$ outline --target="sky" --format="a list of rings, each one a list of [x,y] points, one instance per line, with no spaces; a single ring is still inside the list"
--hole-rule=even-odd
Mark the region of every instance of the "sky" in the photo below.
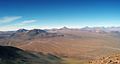
[[[87,26],[94,27],[105,27],[120,26],[120,0],[0,0],[0,31],[16,30],[19,29],[23,28],[28,29],[43,29],[56,28],[60,28],[64,26],[72,28],[79,28]]]

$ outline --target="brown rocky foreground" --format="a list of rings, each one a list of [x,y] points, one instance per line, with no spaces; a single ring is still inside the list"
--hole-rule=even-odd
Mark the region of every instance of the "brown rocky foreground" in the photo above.
[[[99,59],[95,60],[89,62],[89,64],[120,64],[120,54],[115,54],[105,57],[103,57]]]

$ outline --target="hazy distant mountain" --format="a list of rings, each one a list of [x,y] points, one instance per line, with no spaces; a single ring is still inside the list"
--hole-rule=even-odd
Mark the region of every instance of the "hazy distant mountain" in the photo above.
[[[21,30],[18,30],[10,36],[12,37],[10,38],[17,38],[21,37],[22,39],[22,37],[26,38],[39,37],[53,37],[57,36],[57,33],[50,33],[44,30],[38,29],[29,30],[23,29],[19,29]],[[58,34],[58,36],[59,36],[59,35]]]
[[[31,36],[34,36],[40,34],[46,34],[48,33],[44,30],[38,29],[34,29],[27,32],[27,34]]]
[[[20,29],[15,32],[27,32],[29,30],[24,29]]]
[[[14,31],[1,31],[0,34],[0,39],[8,38],[14,33],[16,32]]]
[[[65,27],[60,28],[60,30],[65,30],[70,29],[70,28],[63,26]]]
[[[17,45],[22,44],[27,42],[25,41],[37,39],[48,38],[61,37],[65,36],[62,34],[49,32],[45,30],[38,29],[28,30],[24,29],[20,29],[16,31],[14,31],[8,32],[10,31],[2,32],[0,34],[0,45],[15,45],[19,44]],[[28,41],[27,43],[29,43]]]
[[[120,27],[86,27],[79,29],[83,31],[96,32],[109,32],[116,31],[120,32]]]
[[[0,34],[0,39],[9,38],[23,38],[24,36],[24,39],[34,38],[47,37],[51,37],[64,36],[59,32],[73,31],[85,31],[89,32],[104,33],[114,33],[118,34],[119,31],[120,33],[120,27],[86,27],[79,29],[70,28],[66,27],[62,27],[64,28],[56,29],[52,29],[46,30],[48,29],[44,30],[38,29],[28,30],[24,29],[20,29],[16,31],[3,31],[5,32],[1,31]]]

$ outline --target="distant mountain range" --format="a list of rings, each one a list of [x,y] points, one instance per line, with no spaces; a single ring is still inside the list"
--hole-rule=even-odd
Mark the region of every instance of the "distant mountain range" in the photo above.
[[[120,32],[120,27],[88,27],[78,28],[74,28],[62,27],[64,28],[56,29],[50,29],[47,31],[53,32],[66,31],[80,31],[91,32],[95,33],[93,32],[98,33],[116,33]]]
[[[111,32],[116,31],[120,32],[120,27],[85,27],[80,29],[84,31],[85,29],[85,31],[98,32],[103,32],[101,31],[107,32]]]
[[[48,32],[45,30],[38,29],[28,30],[24,29],[20,29],[16,31],[8,31],[2,32],[1,30],[0,35],[1,40],[3,37],[3,39],[6,38],[22,38],[29,39],[33,38],[42,37],[43,38],[44,37],[48,38],[46,37],[59,37],[64,36],[62,34],[52,33]]]
[[[41,30],[43,29],[34,29],[30,30],[24,29],[20,29],[16,31],[0,31],[0,39],[13,38],[19,39],[17,38],[24,39],[31,39],[38,38],[42,38],[45,37],[43,38],[56,37],[62,37],[65,35],[60,33],[62,32],[71,31],[79,31],[77,32],[81,31],[86,32],[101,33],[109,33],[120,34],[120,27],[90,27],[78,28],[74,28],[62,27],[64,28],[56,29],[47,29]]]
[[[62,27],[64,28],[56,29],[47,29],[43,30],[39,29],[28,30],[26,29],[20,29],[16,31],[0,31],[0,39],[9,38],[23,38],[23,36],[26,40],[27,39],[37,38],[40,37],[38,38],[43,37],[41,38],[46,37],[60,37],[65,35],[62,34],[58,32],[65,31],[63,32],[68,31],[84,31],[88,32],[103,33],[120,33],[120,27],[90,27],[78,28],[74,28]]]

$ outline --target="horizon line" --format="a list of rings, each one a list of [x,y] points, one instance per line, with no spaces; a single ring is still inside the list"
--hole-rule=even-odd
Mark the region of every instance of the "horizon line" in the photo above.
[[[78,27],[72,27],[62,26],[64,27],[60,27],[50,28],[19,28],[11,30],[0,30],[1,31],[16,31],[22,29],[30,30],[37,29],[47,30],[48,29],[60,29],[65,28],[72,29],[76,29],[89,28],[120,28],[120,26],[90,26]]]

